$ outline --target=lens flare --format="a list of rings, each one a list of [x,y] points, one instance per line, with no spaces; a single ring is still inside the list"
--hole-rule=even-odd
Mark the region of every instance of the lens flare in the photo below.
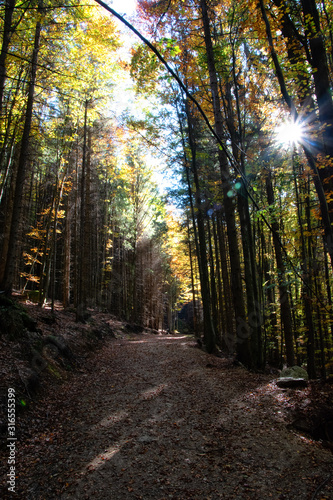
[[[303,124],[297,121],[294,122],[290,121],[286,121],[281,124],[275,129],[275,139],[277,143],[284,146],[288,146],[296,144],[302,141],[304,134]]]

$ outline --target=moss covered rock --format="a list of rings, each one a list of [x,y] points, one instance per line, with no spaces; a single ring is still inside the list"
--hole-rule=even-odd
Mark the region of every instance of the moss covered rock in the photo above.
[[[280,378],[287,378],[285,377],[291,378],[308,380],[309,379],[307,371],[303,368],[299,366],[292,366],[294,367],[290,367],[283,369],[280,375]]]

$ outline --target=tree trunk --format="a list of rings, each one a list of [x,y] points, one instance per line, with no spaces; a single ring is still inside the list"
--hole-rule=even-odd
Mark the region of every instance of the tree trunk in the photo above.
[[[87,306],[86,274],[88,270],[85,268],[87,255],[86,226],[86,222],[87,210],[86,205],[87,185],[88,141],[88,131],[87,118],[89,101],[86,99],[85,104],[83,137],[82,164],[81,179],[80,186],[81,196],[80,217],[79,244],[80,252],[80,256],[78,264],[78,283],[77,296],[76,317],[76,321],[84,321],[84,318]]]
[[[216,321],[217,321],[217,325],[216,329],[217,335],[217,341],[219,346],[222,347],[222,342],[223,334],[225,334],[225,327],[224,314],[222,284],[220,256],[218,240],[217,227],[215,220],[217,214],[213,214],[212,218],[213,232],[215,252],[216,274],[217,296],[217,305],[218,313]]]
[[[212,318],[213,325],[215,333],[218,337],[220,336],[219,332],[218,323],[217,294],[216,287],[215,270],[214,255],[212,242],[212,238],[210,224],[210,217],[207,217],[206,226],[208,230],[208,239],[209,257],[210,279],[211,302]]]
[[[234,202],[230,194],[231,190],[230,175],[228,161],[225,151],[219,148],[218,155],[222,182],[223,200],[226,218],[230,260],[234,311],[237,324],[237,355],[239,360],[248,367],[252,366],[252,358],[250,344],[250,339],[252,331],[246,317],[242,283],[241,278],[241,267],[235,216],[235,207]],[[206,0],[200,0],[200,6],[204,31],[204,35],[208,68],[210,81],[210,86],[214,116],[215,128],[216,133],[221,140],[223,137],[223,120],[220,103],[214,54],[211,36],[210,25]]]
[[[67,196],[66,203],[66,214],[65,223],[64,240],[64,244],[63,279],[63,304],[64,308],[68,308],[70,304],[70,285],[71,263],[71,211],[69,198]]]
[[[223,288],[223,293],[224,299],[223,304],[224,332],[222,340],[222,346],[228,349],[232,354],[234,343],[234,336],[235,327],[233,314],[229,314],[232,309],[232,294],[230,280],[229,264],[228,260],[224,225],[222,213],[221,212],[217,214],[217,228],[219,248],[219,252],[221,264],[221,269]]]
[[[24,126],[21,142],[20,156],[19,156],[15,188],[14,203],[12,213],[7,215],[11,218],[11,224],[6,261],[3,275],[0,278],[0,285],[1,289],[10,294],[12,290],[14,278],[16,260],[17,260],[17,239],[22,218],[23,196],[23,190],[25,181],[30,139],[30,134],[32,119],[32,115],[34,100],[34,96],[37,68],[38,55],[40,46],[41,23],[39,19],[36,24],[32,59],[31,64],[31,74],[28,89],[28,97],[26,107]],[[38,15],[39,17],[42,7],[41,1],[38,8]]]
[[[188,239],[189,258],[191,275],[192,300],[193,306],[193,325],[194,333],[197,338],[198,334],[198,326],[197,317],[196,298],[195,283],[194,264],[193,260],[194,258],[192,250],[191,240],[190,229],[190,223],[189,218],[187,221]]]
[[[204,340],[208,352],[214,352],[216,341],[216,335],[212,320],[211,301],[209,285],[209,278],[205,230],[203,209],[201,195],[201,189],[197,167],[196,156],[196,150],[195,141],[193,135],[193,121],[188,108],[186,106],[189,134],[189,139],[192,156],[191,160],[195,189],[195,203],[197,211],[197,217],[196,217],[198,237],[198,245],[199,249],[198,258],[200,262],[199,270],[200,269],[201,294],[203,307],[204,323]]]
[[[321,29],[316,0],[301,0],[304,18],[305,30],[309,43],[311,55],[311,59],[312,71],[319,114],[319,118],[323,129],[324,150],[325,154],[333,158],[333,106],[326,52],[324,41]],[[327,170],[327,180],[330,184],[332,189],[332,182],[329,169]]]
[[[302,233],[302,236],[304,248],[302,252],[304,280],[303,285],[303,299],[305,303],[306,320],[308,329],[307,348],[307,368],[310,380],[316,378],[315,357],[315,330],[313,322],[312,291],[312,278],[311,280],[313,257],[313,245],[311,235],[312,230],[311,221],[310,192],[307,193],[305,211],[306,211],[307,231],[308,235],[307,240],[307,253],[305,246],[305,240]]]
[[[237,79],[235,69],[235,56],[233,53],[233,73],[234,91],[237,113],[237,121],[232,104],[232,91],[230,81],[225,82],[225,91],[227,104],[226,109],[226,120],[231,139],[233,154],[236,159],[241,170],[244,178],[241,177],[237,180],[240,186],[237,190],[237,204],[240,222],[244,263],[244,272],[246,288],[247,310],[248,322],[252,330],[251,341],[251,347],[253,359],[253,365],[258,368],[262,368],[263,362],[262,349],[261,328],[263,321],[257,283],[257,273],[254,244],[252,234],[252,224],[249,209],[248,195],[244,179],[246,174],[245,170],[244,147],[242,142],[243,132],[241,124],[240,107]],[[238,127],[236,131],[236,124],[238,120]]]
[[[295,360],[293,338],[293,329],[288,287],[286,283],[286,272],[279,236],[279,224],[274,216],[271,224],[273,231],[273,242],[275,253],[278,276],[278,283],[280,303],[281,320],[284,330],[287,362],[288,366],[292,366],[295,364]],[[275,202],[271,176],[271,172],[267,170],[266,181],[267,201],[270,206],[273,206]]]
[[[3,94],[4,90],[6,75],[6,59],[8,52],[9,45],[11,37],[12,23],[12,18],[15,6],[16,0],[5,0],[5,17],[3,27],[3,37],[1,50],[0,55],[0,118],[2,113]]]

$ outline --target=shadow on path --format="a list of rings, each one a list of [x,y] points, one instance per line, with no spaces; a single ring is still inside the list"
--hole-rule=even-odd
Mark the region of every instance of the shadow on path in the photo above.
[[[210,356],[196,348],[193,340],[187,337],[142,335],[132,340],[114,340],[109,342],[94,357],[83,372],[74,376],[72,381],[61,387],[55,399],[54,417],[43,434],[20,444],[22,473],[17,479],[22,499],[109,499],[113,500],[156,499],[222,499],[257,500],[266,498],[310,500],[316,488],[329,474],[332,467],[332,455],[317,444],[296,435],[286,429],[286,415],[282,391],[272,384],[268,376],[251,374],[238,367],[232,367],[228,361]],[[333,486],[329,481],[319,498],[333,498]],[[41,420],[46,417],[41,407]]]

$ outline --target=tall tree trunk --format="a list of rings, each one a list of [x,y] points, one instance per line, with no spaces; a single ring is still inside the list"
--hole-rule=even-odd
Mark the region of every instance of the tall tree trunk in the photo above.
[[[233,199],[230,196],[231,186],[228,159],[224,150],[219,148],[218,153],[222,183],[222,187],[224,200],[223,200],[226,218],[231,270],[232,287],[234,311],[237,324],[237,355],[239,360],[248,367],[252,366],[252,357],[250,345],[250,339],[252,331],[246,317],[242,283],[241,276],[241,267],[236,225],[235,216],[235,207]],[[209,74],[215,125],[215,131],[219,138],[223,139],[223,123],[217,79],[217,75],[209,21],[208,10],[206,0],[200,0],[200,7],[204,31],[204,35],[208,68]]]
[[[217,295],[215,273],[214,253],[213,251],[212,238],[210,224],[210,217],[207,217],[206,225],[208,230],[208,239],[209,257],[210,279],[211,302],[212,318],[215,333],[218,337],[220,336],[218,326],[218,318],[217,299]]]
[[[195,336],[198,336],[197,313],[196,300],[195,282],[194,265],[193,259],[194,259],[192,248],[190,230],[190,223],[189,218],[187,221],[188,239],[189,258],[191,275],[192,300],[193,306],[193,327]]]
[[[217,331],[217,341],[219,346],[222,347],[222,339],[225,332],[224,310],[222,286],[221,268],[219,247],[217,230],[217,226],[215,220],[217,214],[213,214],[212,218],[213,232],[215,252],[216,274],[217,296],[217,308],[218,310],[216,322],[217,321],[216,333]]]
[[[63,304],[64,308],[69,307],[70,303],[70,288],[71,260],[71,211],[69,197],[67,197],[66,202],[66,214],[65,221],[64,242],[63,281]]]
[[[312,299],[311,261],[312,263],[311,238],[310,236],[307,237],[308,241],[308,245],[306,246],[301,208],[300,190],[298,186],[297,179],[300,174],[296,169],[296,156],[294,150],[292,159],[293,169],[295,190],[297,210],[299,230],[300,230],[302,266],[302,296],[305,314],[305,318],[307,331],[307,347],[308,361],[307,365],[308,373],[310,378],[315,378],[315,356],[314,341],[315,337],[314,332]],[[311,233],[311,222],[309,201],[310,193],[302,193],[306,195],[306,210],[307,232],[309,236]]]
[[[277,328],[277,319],[275,311],[275,294],[273,286],[266,286],[266,301],[268,305],[268,326],[270,336],[273,340],[273,345],[271,349],[270,361],[275,366],[279,366],[280,361],[279,348],[279,342]],[[262,251],[262,281],[272,285],[272,269],[269,260],[270,260],[268,256],[272,254],[270,240],[266,246],[265,236],[259,219],[258,224],[259,227],[258,231],[261,243]]]
[[[312,278],[311,280],[313,257],[313,245],[311,235],[312,230],[311,223],[310,191],[307,194],[305,207],[307,226],[307,232],[309,236],[307,238],[307,251],[306,253],[304,235],[302,234],[304,249],[302,253],[304,278],[303,285],[303,299],[305,303],[306,320],[308,329],[307,342],[307,367],[309,378],[313,379],[316,377],[315,358],[315,331],[313,321],[312,292]]]
[[[51,266],[53,251],[53,244],[54,228],[52,228],[52,223],[56,221],[51,219],[56,216],[55,215],[57,211],[57,192],[58,186],[56,182],[52,196],[52,200],[49,213],[46,217],[47,217],[46,227],[45,232],[45,239],[43,253],[42,265],[40,281],[39,296],[39,304],[41,307],[44,303],[47,297],[49,287]]]
[[[11,37],[12,23],[12,19],[15,6],[16,0],[5,0],[5,15],[3,27],[3,37],[1,50],[0,55],[0,118],[2,114],[3,95],[6,77],[6,60],[8,52],[9,45]]]
[[[76,317],[76,321],[84,321],[84,318],[87,306],[87,292],[86,283],[87,269],[85,268],[87,255],[86,226],[87,209],[86,207],[87,185],[88,141],[88,128],[87,119],[89,103],[87,99],[85,102],[84,119],[83,139],[82,162],[82,166],[80,188],[81,196],[80,217],[79,244],[80,252],[80,256],[78,264],[78,283],[77,296]]]
[[[193,120],[187,105],[186,110],[188,122],[189,136],[189,140],[191,152],[191,163],[195,188],[195,203],[197,211],[197,217],[196,217],[198,237],[198,245],[199,249],[198,258],[200,262],[199,270],[200,269],[201,294],[203,307],[204,323],[204,340],[208,352],[213,352],[216,344],[216,335],[212,320],[211,301],[209,283],[208,263],[207,256],[206,239],[204,223],[204,216],[201,195],[201,189],[197,167],[196,154],[196,149],[195,140],[193,136]]]
[[[187,148],[186,147],[185,133],[184,128],[182,122],[181,114],[178,107],[176,102],[177,115],[182,139],[182,143],[184,158],[184,165],[187,187],[189,199],[191,217],[193,226],[195,249],[198,257],[199,275],[201,280],[201,262],[199,258],[199,247],[197,227],[195,212],[193,192],[191,184],[190,171],[191,168],[189,160],[186,153]],[[189,128],[188,139],[190,144],[190,148],[192,153],[196,154],[195,149],[195,144],[192,138],[192,131],[190,128],[190,122],[191,120],[189,104],[185,99],[184,101],[185,105],[185,109],[187,120],[187,124]]]
[[[14,198],[14,202],[12,214],[6,215],[11,217],[11,224],[6,261],[3,274],[0,278],[0,285],[1,289],[10,294],[13,286],[18,246],[16,240],[18,236],[22,215],[23,199],[23,190],[25,181],[30,139],[30,135],[36,78],[38,56],[40,45],[41,23],[39,18],[42,10],[42,3],[40,0],[38,8],[38,19],[36,23],[33,51],[31,65],[31,74],[28,89],[28,95],[26,107],[24,125],[21,142],[20,157],[19,155]]]
[[[16,148],[15,140],[17,136],[17,131],[20,129],[21,117],[15,115],[15,106],[19,98],[22,82],[25,78],[23,68],[21,68],[17,76],[17,81],[14,92],[11,95],[11,101],[6,111],[6,117],[5,122],[2,122],[2,126],[5,130],[2,140],[2,146],[0,150],[0,170],[5,173],[2,176],[2,180],[0,192],[0,204],[2,203],[2,199],[5,192],[6,186],[11,173],[11,167]],[[0,114],[0,122],[2,120]]]
[[[295,364],[295,360],[293,338],[293,328],[288,286],[286,283],[286,272],[279,236],[279,224],[275,217],[272,215],[273,219],[271,223],[273,231],[273,242],[275,253],[278,276],[278,283],[280,303],[281,319],[284,331],[286,350],[286,357],[288,366],[292,366]],[[271,176],[271,172],[267,170],[266,179],[267,200],[269,205],[273,206],[275,202]]]
[[[321,29],[316,0],[301,0],[304,18],[305,32],[310,46],[311,58],[310,62],[313,69],[312,73],[314,82],[317,105],[318,105],[319,117],[323,129],[324,151],[326,155],[333,159],[333,106],[330,82],[330,77],[327,62],[327,58],[323,35]],[[330,169],[328,169],[326,181],[329,183],[332,189],[332,183]]]
[[[221,212],[217,214],[217,228],[221,266],[223,289],[223,293],[224,299],[223,304],[224,334],[222,340],[222,347],[226,347],[231,353],[234,346],[234,332],[235,328],[234,323],[234,317],[230,312],[232,309],[232,294],[230,280],[229,264],[227,254],[227,249],[224,225],[222,214]]]
[[[251,346],[254,366],[258,368],[262,368],[263,362],[263,358],[261,332],[261,328],[263,321],[257,283],[257,274],[254,243],[252,235],[252,224],[249,209],[248,195],[244,179],[246,174],[245,169],[245,159],[244,146],[242,142],[243,132],[241,124],[240,105],[238,91],[238,86],[235,67],[235,54],[233,53],[233,72],[234,91],[237,113],[237,121],[232,104],[232,90],[230,81],[225,81],[226,117],[227,124],[231,139],[234,158],[236,158],[243,175],[238,181],[240,185],[237,191],[237,204],[240,222],[244,263],[244,272],[246,288],[247,309],[248,321],[252,330],[251,339]],[[236,130],[236,124],[238,120],[238,127]]]

